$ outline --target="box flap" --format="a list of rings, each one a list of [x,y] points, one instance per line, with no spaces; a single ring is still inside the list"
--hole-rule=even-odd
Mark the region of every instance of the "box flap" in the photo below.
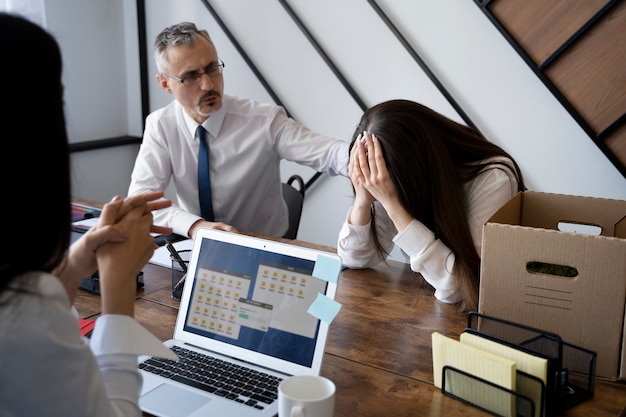
[[[519,192],[515,195],[506,203],[499,209],[488,219],[487,223],[495,223],[516,225],[521,224],[521,218],[522,202],[523,192]]]
[[[520,225],[539,228],[559,230],[559,222],[598,226],[601,230],[600,235],[606,236],[626,238],[626,201],[588,197],[527,191],[522,193]]]

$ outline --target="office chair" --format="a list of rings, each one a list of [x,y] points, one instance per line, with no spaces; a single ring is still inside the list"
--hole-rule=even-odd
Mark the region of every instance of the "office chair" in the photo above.
[[[292,175],[287,181],[286,183],[282,183],[282,190],[283,198],[287,204],[289,215],[289,228],[283,237],[290,239],[296,239],[302,210],[305,191],[305,183],[301,176],[297,175]],[[291,185],[294,181],[298,183],[298,189]]]

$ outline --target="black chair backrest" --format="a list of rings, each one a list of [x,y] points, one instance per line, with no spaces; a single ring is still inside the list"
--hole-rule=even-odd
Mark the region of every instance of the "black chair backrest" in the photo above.
[[[293,175],[286,181],[288,182],[282,184],[282,190],[283,198],[288,206],[289,216],[289,228],[283,237],[290,239],[296,239],[299,227],[305,192],[305,184],[303,179],[298,175]],[[298,190],[292,185],[294,182],[298,182]]]

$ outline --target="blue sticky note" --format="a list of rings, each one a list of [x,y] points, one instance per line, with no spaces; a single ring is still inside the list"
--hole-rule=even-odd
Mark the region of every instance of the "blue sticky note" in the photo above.
[[[318,256],[313,269],[312,276],[329,282],[337,283],[340,271],[341,271],[341,262],[339,259],[326,256],[320,254]]]
[[[308,309],[308,313],[321,320],[326,322],[330,324],[338,313],[341,308],[341,304],[320,293],[318,293],[317,297]]]

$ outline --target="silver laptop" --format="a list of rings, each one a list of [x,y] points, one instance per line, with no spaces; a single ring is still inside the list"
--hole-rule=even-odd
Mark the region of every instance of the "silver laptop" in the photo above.
[[[143,356],[139,358],[143,382],[139,405],[143,411],[161,417],[228,416],[232,417],[273,416],[277,414],[277,384],[289,375],[320,374],[330,319],[323,310],[333,304],[342,261],[337,255],[303,247],[238,234],[203,229],[197,232],[182,295],[173,338],[163,343],[182,357],[178,364],[185,364],[185,371],[173,370],[174,361]],[[212,370],[214,364],[222,365],[227,362],[226,372]]]

